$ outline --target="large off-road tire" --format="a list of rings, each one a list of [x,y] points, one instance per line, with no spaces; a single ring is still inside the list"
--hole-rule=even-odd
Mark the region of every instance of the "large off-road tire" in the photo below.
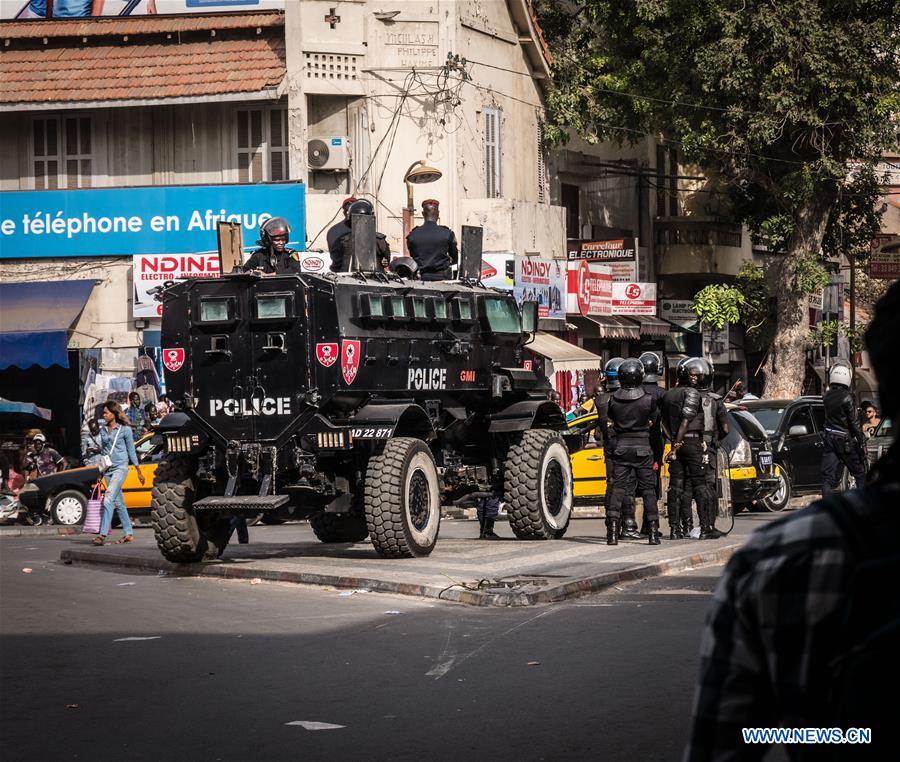
[[[76,526],[84,523],[88,499],[83,493],[77,490],[68,489],[54,495],[49,502],[49,511],[54,524],[66,526]]]
[[[345,513],[332,513],[321,511],[309,517],[310,525],[317,538],[324,543],[355,543],[365,540],[368,536],[368,530],[366,520],[364,516]]]
[[[229,518],[210,514],[199,519],[192,509],[196,494],[196,483],[191,471],[191,462],[188,457],[167,454],[158,465],[155,475],[151,501],[151,521],[158,547],[167,560],[178,563],[189,563],[218,558],[226,547],[230,533]]]
[[[392,558],[425,556],[431,553],[437,541],[440,525],[441,511],[439,478],[431,451],[422,440],[403,437],[388,440],[381,454],[372,457],[368,462],[364,483],[364,508],[368,532],[374,547],[381,557]]]
[[[573,499],[573,481],[568,451],[563,439],[553,431],[536,429],[524,432],[520,441],[511,447],[508,454],[504,478],[504,497],[512,530],[519,539],[557,539],[563,536],[570,522]]]

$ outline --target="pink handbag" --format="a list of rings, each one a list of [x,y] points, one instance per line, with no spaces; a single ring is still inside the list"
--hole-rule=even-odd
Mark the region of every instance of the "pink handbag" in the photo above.
[[[85,519],[82,531],[84,533],[98,534],[100,530],[102,513],[102,492],[100,480],[98,481],[87,504]]]

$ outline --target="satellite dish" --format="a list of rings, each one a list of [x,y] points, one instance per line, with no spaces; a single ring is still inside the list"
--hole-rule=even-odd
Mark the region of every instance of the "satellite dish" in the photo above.
[[[313,139],[308,142],[308,166],[314,169],[324,167],[328,162],[330,154],[329,148],[325,141],[318,139]]]

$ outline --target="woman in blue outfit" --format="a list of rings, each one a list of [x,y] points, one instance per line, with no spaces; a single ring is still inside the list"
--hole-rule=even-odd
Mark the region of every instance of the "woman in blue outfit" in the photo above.
[[[114,508],[117,508],[123,531],[123,536],[117,544],[133,542],[133,528],[123,499],[122,486],[128,473],[129,462],[135,466],[139,482],[143,487],[145,479],[141,471],[135,447],[130,423],[120,405],[114,401],[107,401],[103,407],[103,419],[106,425],[100,430],[102,446],[101,454],[110,456],[111,464],[104,474],[107,486],[103,501],[103,513],[99,536],[92,541],[96,545],[103,545],[110,530]]]

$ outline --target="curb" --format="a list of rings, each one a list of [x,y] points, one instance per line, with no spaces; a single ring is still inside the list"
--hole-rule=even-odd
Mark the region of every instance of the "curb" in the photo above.
[[[19,527],[0,527],[0,538],[5,537],[34,536],[57,536],[76,535],[81,533],[81,527],[59,526],[37,526],[33,527],[25,526]]]
[[[692,567],[726,562],[742,544],[734,544],[712,550],[647,564],[638,564],[622,569],[593,575],[546,587],[531,585],[519,590],[497,590],[505,586],[502,580],[481,582],[471,588],[462,583],[441,587],[434,585],[398,582],[374,578],[341,576],[298,571],[255,569],[223,562],[208,562],[201,564],[175,564],[167,561],[143,556],[113,555],[97,550],[66,549],[61,552],[60,559],[64,564],[161,572],[177,576],[248,580],[257,579],[269,581],[353,589],[365,588],[373,592],[387,593],[437,599],[484,607],[514,607],[551,603],[592,594],[621,582],[638,580]]]

